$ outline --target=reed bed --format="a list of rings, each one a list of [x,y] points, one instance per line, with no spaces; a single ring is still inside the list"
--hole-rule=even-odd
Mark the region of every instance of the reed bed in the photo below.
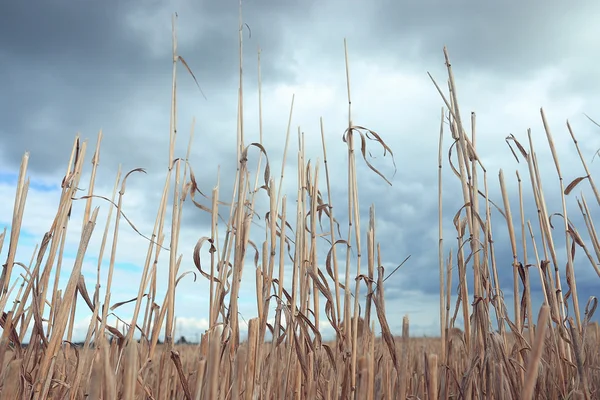
[[[298,134],[297,171],[284,171],[292,135],[289,121],[281,174],[274,177],[261,127],[259,140],[252,142],[245,137],[243,101],[243,67],[241,56],[237,143],[237,172],[230,182],[219,181],[208,196],[201,193],[188,155],[178,158],[174,152],[177,137],[176,86],[178,66],[192,72],[178,52],[175,27],[173,31],[173,78],[169,163],[156,220],[149,241],[133,314],[121,328],[109,325],[107,316],[116,302],[111,292],[120,224],[129,223],[122,207],[128,177],[139,169],[117,177],[112,197],[93,191],[103,135],[97,137],[87,195],[76,197],[89,151],[87,143],[76,139],[62,185],[62,193],[53,224],[41,240],[29,265],[15,259],[29,186],[27,153],[22,159],[9,238],[3,233],[0,244],[6,258],[1,277],[2,335],[0,339],[0,388],[2,398],[55,399],[478,399],[591,399],[600,397],[600,339],[597,325],[591,322],[598,300],[578,298],[575,271],[592,266],[599,275],[600,244],[585,196],[578,199],[579,210],[567,210],[565,198],[579,185],[590,185],[599,206],[600,197],[572,129],[567,125],[586,175],[566,185],[543,109],[541,115],[554,160],[562,197],[561,222],[551,226],[531,131],[524,146],[513,136],[506,138],[516,159],[527,164],[529,177],[517,176],[519,193],[509,193],[503,171],[497,176],[503,197],[496,204],[488,197],[488,174],[478,155],[475,114],[463,120],[448,52],[444,49],[448,75],[447,90],[431,78],[443,101],[439,138],[439,226],[440,338],[411,338],[409,317],[404,317],[402,333],[390,331],[384,297],[386,273],[382,265],[374,205],[366,222],[360,219],[357,169],[364,165],[386,185],[388,178],[368,162],[367,147],[376,145],[394,158],[382,135],[352,123],[350,67],[347,52],[348,120],[341,143],[326,143],[321,119],[322,161],[311,162],[305,157],[304,134]],[[174,343],[176,286],[182,275],[179,236],[184,201],[190,201],[213,219],[210,236],[200,238],[192,254],[197,271],[210,282],[210,301],[204,310],[209,315],[209,327],[197,345]],[[444,248],[442,170],[450,167],[464,206],[452,211],[456,237],[449,253]],[[348,199],[336,199],[337,209],[333,207],[326,145],[346,146]],[[81,270],[91,235],[103,235],[98,269],[106,256],[110,259],[107,282],[99,281],[89,293]],[[82,236],[74,266],[61,265],[65,237],[72,207],[85,207]],[[242,279],[255,281],[258,314],[248,321],[247,339],[241,339],[237,300]],[[89,308],[93,315],[83,346],[71,344],[76,306]],[[495,224],[507,230],[514,259],[497,260],[492,232],[492,213]],[[538,220],[524,219],[524,190],[532,190]],[[541,309],[532,307],[531,281],[539,280],[545,292]],[[157,268],[169,270],[165,298],[157,298]],[[299,184],[291,200],[283,192],[283,178],[296,173]],[[268,198],[269,212],[257,222],[254,208],[258,195]],[[499,269],[512,266],[514,286],[500,288]],[[567,212],[583,214],[585,236],[570,223]],[[250,229],[260,223],[266,232],[261,242],[252,242]],[[322,337],[324,316],[335,333],[333,341]],[[110,208],[103,233],[98,214],[100,206]],[[584,252],[591,265],[573,263],[575,250]],[[349,226],[340,227],[333,212],[345,211]],[[232,199],[219,196],[223,187],[233,187]],[[58,276],[68,274],[68,285],[59,288]],[[559,248],[565,245],[566,260],[559,259]],[[511,199],[518,199],[519,209],[511,210]],[[319,258],[319,248],[326,248],[327,258]],[[462,315],[463,329],[457,328],[457,315]],[[443,160],[446,149],[450,149],[448,166]],[[105,297],[100,298],[100,284],[106,288]],[[16,293],[17,302],[9,303],[9,296]],[[514,294],[505,299],[502,289]],[[452,145],[443,147],[448,136]],[[473,285],[467,285],[471,272]]]

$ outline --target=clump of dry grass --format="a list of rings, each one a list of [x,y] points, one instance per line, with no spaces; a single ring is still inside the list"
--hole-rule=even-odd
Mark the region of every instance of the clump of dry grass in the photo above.
[[[139,170],[117,175],[102,239],[98,270],[108,246],[110,261],[105,298],[100,301],[100,276],[90,297],[81,270],[90,237],[97,233],[99,196],[93,191],[102,135],[98,135],[87,196],[75,198],[87,152],[87,143],[76,140],[62,186],[62,193],[56,216],[28,266],[15,259],[29,183],[27,179],[28,155],[23,156],[14,202],[14,211],[6,263],[1,274],[2,335],[0,339],[0,388],[3,398],[68,399],[279,399],[283,398],[338,399],[519,399],[596,398],[600,389],[599,325],[590,323],[598,301],[592,297],[582,311],[578,299],[572,252],[581,247],[597,272],[594,256],[600,257],[600,246],[585,198],[578,201],[592,245],[592,251],[568,219],[565,197],[581,182],[589,181],[600,205],[600,198],[582,156],[586,176],[565,187],[550,130],[542,113],[563,196],[563,232],[568,257],[566,271],[558,259],[531,135],[528,150],[513,137],[506,139],[516,147],[515,157],[526,160],[538,215],[539,234],[535,236],[532,222],[524,220],[523,183],[518,175],[519,221],[515,224],[503,173],[499,175],[504,207],[494,204],[488,195],[487,173],[477,154],[475,114],[471,114],[471,133],[469,137],[460,113],[456,88],[448,56],[449,96],[436,85],[447,109],[442,111],[439,164],[440,241],[440,339],[410,338],[410,320],[405,316],[401,336],[393,336],[386,318],[383,269],[376,235],[375,210],[372,205],[365,232],[358,209],[357,146],[368,168],[387,182],[387,178],[369,163],[365,152],[370,140],[394,154],[377,133],[352,123],[349,69],[347,64],[349,119],[343,138],[347,149],[348,231],[341,237],[333,211],[325,138],[322,128],[323,162],[310,163],[305,157],[304,135],[298,134],[296,210],[281,191],[290,134],[289,123],[281,175],[276,181],[262,140],[249,144],[244,134],[242,68],[240,78],[237,155],[239,162],[229,203],[220,198],[221,181],[208,197],[202,194],[187,158],[176,158],[176,78],[179,61],[191,72],[178,53],[173,33],[173,83],[169,162],[161,202],[149,243],[132,318],[122,329],[109,325],[106,317],[115,305],[111,291],[120,222],[126,222],[122,207],[128,177]],[[198,345],[174,344],[175,295],[181,260],[178,247],[183,204],[187,200],[212,216],[211,235],[199,239],[192,256],[199,273],[210,281],[209,326]],[[442,238],[442,155],[445,120],[449,123],[452,142],[451,164],[465,202],[454,219],[458,243],[446,257]],[[498,222],[509,231],[513,260],[514,319],[510,319],[498,279],[498,262],[491,230],[493,206],[502,215]],[[59,288],[65,237],[75,201],[86,202],[78,254],[66,287]],[[237,299],[242,279],[255,279],[258,314],[248,322],[248,340],[241,342]],[[263,243],[250,242],[250,229],[254,221],[256,193],[266,194],[269,202]],[[94,314],[83,347],[71,346],[75,309],[80,303]],[[537,318],[531,302],[531,279],[540,279],[546,297]],[[166,297],[157,299],[157,267],[169,269]],[[458,300],[451,315],[452,268],[458,268]],[[334,341],[326,341],[322,336],[322,311],[335,333]],[[291,286],[284,287],[287,257],[293,262]],[[252,271],[245,271],[248,252],[255,254]],[[17,300],[11,308],[7,301],[19,283]],[[327,259],[318,259],[318,246],[327,246]],[[464,331],[454,326],[459,312],[464,319]],[[467,272],[473,269],[474,287],[467,287]],[[319,231],[322,220],[328,221],[328,232]],[[338,248],[345,248],[345,261],[337,257]],[[174,200],[170,211],[167,206],[170,191]],[[533,255],[526,253],[530,242],[535,250]],[[350,247],[358,256],[354,262],[350,256]],[[114,218],[112,241],[108,229]],[[376,337],[375,320],[382,335]],[[211,261],[202,266],[203,256]],[[158,345],[162,333],[165,345]]]

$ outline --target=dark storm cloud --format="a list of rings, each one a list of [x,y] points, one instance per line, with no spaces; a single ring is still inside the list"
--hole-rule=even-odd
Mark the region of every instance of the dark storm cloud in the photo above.
[[[221,128],[214,117],[222,109],[222,118],[232,120],[235,129],[236,76],[238,71],[238,11],[236,2],[197,2],[190,6],[184,2],[167,7],[156,1],[153,8],[145,3],[111,1],[102,3],[55,1],[49,2],[8,3],[4,5],[0,25],[0,84],[3,89],[0,105],[2,150],[7,167],[15,168],[25,150],[31,151],[30,169],[44,173],[51,173],[58,168],[62,169],[75,133],[80,132],[94,143],[97,131],[102,128],[105,133],[104,152],[109,166],[116,167],[116,162],[126,162],[128,167],[147,166],[157,160],[145,148],[155,149],[167,143],[169,121],[171,74],[171,15],[183,7],[179,51],[196,75],[208,101],[204,101],[184,68],[180,66],[180,92],[189,95],[195,107],[202,106],[204,111],[194,113],[197,117],[212,116],[213,128]],[[282,19],[292,14],[301,17],[305,7],[281,7],[279,2],[271,1],[249,6],[244,18],[253,33],[250,40],[246,34],[248,57],[255,58],[258,43],[269,50],[262,55],[264,84],[268,85],[281,79],[290,80],[294,76],[282,61],[285,51]],[[256,71],[255,63],[249,62],[249,74]],[[231,102],[231,107],[223,108],[223,101]],[[198,25],[202,26],[190,34],[189,29]]]
[[[195,107],[203,106],[211,117],[224,100],[222,92],[235,93],[238,60],[237,47],[238,1],[180,3],[165,6],[161,3],[111,2],[96,3],[63,1],[27,3],[6,3],[0,26],[0,83],[4,89],[1,104],[3,151],[8,163],[14,168],[26,148],[32,150],[31,167],[45,172],[58,167],[57,148],[66,155],[74,133],[80,131],[92,139],[99,128],[105,129],[110,164],[131,159],[131,167],[149,164],[154,158],[142,152],[140,142],[151,148],[166,142],[170,96],[170,20],[172,11],[180,12],[180,51],[196,74],[210,102],[204,102],[190,80],[180,87],[193,98]],[[461,65],[459,75],[482,70],[507,76],[534,71],[556,59],[556,54],[566,55],[580,53],[586,45],[572,25],[582,26],[597,10],[580,2],[576,6],[557,3],[552,6],[531,2],[515,7],[498,4],[462,4],[446,7],[431,2],[411,3],[383,2],[339,7],[339,13],[334,13],[334,2],[321,9],[310,2],[298,3],[264,1],[244,3],[245,32],[247,76],[255,74],[255,48],[260,44],[264,49],[262,61],[265,84],[279,80],[294,81],[294,47],[310,46],[315,57],[338,42],[306,27],[319,21],[331,32],[332,25],[339,28],[339,37],[348,36],[357,57],[377,56],[391,62],[400,62],[406,58],[433,66],[441,63],[440,46],[448,44],[453,58]],[[143,121],[134,117],[142,110],[152,109],[154,118]],[[361,24],[345,24],[350,16]],[[255,85],[253,78],[246,78],[247,84]],[[324,38],[312,40],[315,34]]]
[[[13,168],[25,150],[32,150],[32,168],[37,169],[56,168],[70,150],[66,148],[71,143],[75,132],[83,127],[86,121],[93,118],[90,114],[102,115],[113,114],[121,104],[117,101],[120,96],[111,96],[109,88],[119,88],[128,81],[118,73],[126,58],[143,64],[144,56],[125,35],[118,22],[116,7],[103,7],[95,3],[40,2],[35,5],[28,3],[7,3],[4,7],[0,26],[1,82],[3,93],[1,101],[3,152]]]
[[[221,94],[229,92],[234,95],[237,76],[237,1],[181,3],[167,7],[158,2],[141,5],[134,2],[74,3],[65,1],[29,3],[8,3],[0,27],[0,81],[4,94],[1,101],[3,151],[9,165],[16,166],[24,149],[32,150],[31,167],[45,172],[58,167],[57,149],[67,154],[75,131],[93,139],[98,129],[104,128],[109,165],[129,160],[131,167],[146,166],[155,158],[140,150],[166,144],[170,95],[170,20],[172,11],[180,11],[179,50],[193,69],[209,101],[205,103],[184,70],[180,68],[181,91],[191,95],[198,115],[214,116],[224,100],[232,103],[227,115],[235,111],[234,97]],[[259,43],[265,50],[262,57],[264,83],[294,80],[293,46],[285,43],[311,46],[315,55],[336,40],[311,40],[312,30],[300,29],[308,21],[328,19],[326,26],[340,26],[340,36],[348,34],[359,56],[377,55],[390,61],[401,58],[399,43],[418,43],[412,60],[441,62],[439,49],[444,42],[450,46],[453,58],[461,62],[461,73],[468,73],[471,68],[509,74],[539,66],[572,48],[572,38],[557,28],[581,17],[582,6],[544,7],[544,13],[529,3],[520,7],[485,5],[445,8],[423,3],[381,3],[341,9],[339,14],[327,13],[310,3],[295,4],[268,1],[244,3],[244,19],[250,29],[245,28],[247,85],[254,86],[255,48]],[[363,14],[364,21],[349,32],[344,29],[344,16]],[[151,109],[153,118],[145,119],[139,111]],[[549,17],[554,24],[545,24]]]

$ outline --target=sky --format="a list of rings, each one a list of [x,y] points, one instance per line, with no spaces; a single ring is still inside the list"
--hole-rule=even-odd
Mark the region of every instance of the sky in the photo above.
[[[513,212],[518,217],[516,170],[528,178],[525,164],[516,162],[504,140],[511,133],[525,144],[527,128],[531,128],[538,155],[549,213],[561,212],[560,188],[539,113],[543,107],[554,135],[565,183],[585,174],[566,127],[567,119],[574,129],[583,154],[594,176],[598,161],[591,161],[600,144],[600,130],[584,114],[600,121],[599,104],[600,74],[597,63],[600,3],[585,0],[570,4],[556,1],[500,2],[383,1],[301,1],[249,0],[243,2],[244,121],[246,141],[259,141],[258,52],[260,48],[263,140],[275,179],[280,175],[292,96],[291,140],[284,185],[290,209],[295,207],[297,130],[305,134],[307,158],[322,164],[320,117],[324,124],[335,214],[345,228],[347,146],[341,141],[348,119],[344,40],[348,47],[353,123],[377,131],[393,151],[395,164],[371,143],[372,161],[391,182],[391,186],[370,171],[361,157],[357,158],[362,224],[366,228],[370,204],[375,205],[383,265],[388,273],[410,255],[403,267],[386,281],[386,307],[391,331],[400,334],[403,315],[409,315],[413,335],[439,334],[438,231],[437,207],[438,139],[442,101],[427,72],[445,89],[447,77],[442,49],[447,46],[455,76],[463,119],[476,112],[479,156],[487,169],[490,195],[495,203],[502,204],[498,181],[498,170],[504,169]],[[171,20],[177,12],[178,51],[194,74],[202,91],[179,63],[177,156],[184,157],[193,120],[195,134],[190,160],[202,192],[210,193],[220,175],[224,202],[230,195],[236,164],[237,101],[239,81],[239,3],[235,1],[49,1],[4,2],[0,16],[0,224],[10,230],[16,181],[23,154],[29,152],[28,174],[31,182],[16,260],[26,263],[52,223],[75,135],[89,141],[82,186],[86,189],[99,130],[104,132],[95,193],[110,197],[119,164],[124,172],[143,167],[147,174],[135,173],[129,179],[122,209],[138,230],[148,237],[152,232],[167,168],[172,74]],[[136,296],[148,243],[128,225],[121,224],[111,302],[126,301]],[[208,327],[208,284],[204,278],[187,275],[177,288],[177,333],[194,339]],[[182,271],[195,271],[191,255],[197,240],[210,233],[209,217],[187,200],[184,211],[178,251],[183,255]],[[444,159],[444,254],[457,246],[451,220],[462,205],[460,187]],[[509,307],[512,301],[512,258],[506,230],[495,214],[495,240],[500,279]],[[83,268],[88,290],[93,290],[108,204],[98,199],[99,219]],[[85,203],[76,200],[59,284],[65,287],[77,250]],[[599,278],[579,248],[576,270],[581,304],[600,293]],[[243,322],[257,315],[252,262],[245,269],[240,296],[240,314]],[[598,207],[584,182],[567,200],[571,217],[587,242],[587,232],[575,200],[582,189],[594,214]],[[82,339],[86,332],[91,312],[78,304],[74,340]],[[169,255],[164,251],[159,265],[160,293],[165,291]],[[529,186],[525,185],[527,217],[536,226],[536,212]],[[125,305],[116,311],[123,320],[131,319],[132,308]],[[533,286],[533,297],[538,303],[542,295],[539,284]],[[563,249],[559,254],[563,279],[566,256]],[[554,241],[565,243],[558,224]],[[106,282],[107,260],[101,266],[101,279]],[[325,241],[320,246],[321,265],[327,250]],[[256,228],[253,238],[261,239],[265,229]],[[452,138],[445,132],[444,155]],[[6,258],[8,238],[0,256]]]

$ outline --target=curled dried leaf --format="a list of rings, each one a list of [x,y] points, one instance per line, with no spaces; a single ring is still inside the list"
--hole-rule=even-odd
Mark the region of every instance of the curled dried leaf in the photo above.
[[[15,325],[11,323],[9,328],[7,325],[8,314],[6,312],[2,312],[2,316],[0,318],[0,326],[3,330],[8,329],[10,330],[9,338],[15,345],[15,346],[18,350],[18,354],[20,355],[21,342],[20,341],[19,336],[14,326]]]
[[[511,151],[517,162],[520,162],[517,156],[510,143],[511,140],[514,144],[515,144],[522,156],[526,159],[528,155],[525,149],[516,138],[513,134],[511,134],[505,138],[505,140]]]
[[[183,368],[179,352],[171,350],[171,358],[176,368],[178,375],[180,381],[186,398],[186,400],[191,400],[192,398],[191,392],[190,390],[188,381]]]
[[[378,318],[382,331],[382,335],[387,347],[394,366],[397,372],[400,372],[399,368],[398,359],[397,359],[395,342],[388,323],[381,305],[381,300],[380,302],[379,296],[375,295],[372,299],[375,305],[376,310]]]
[[[265,156],[266,162],[264,173],[264,187],[267,188],[269,187],[270,173],[270,166],[268,156],[266,150],[262,144],[254,142],[250,144],[246,147],[241,155],[241,162],[245,162],[247,160],[248,154],[250,147],[257,147],[261,152]]]
[[[126,215],[118,206],[118,205],[111,200],[106,197],[98,195],[87,195],[77,198],[72,198],[73,201],[80,200],[84,200],[90,198],[96,198],[104,200],[108,202],[114,206],[118,210],[119,214],[123,217],[133,230],[140,236],[164,250],[166,251],[170,251],[169,249],[164,247],[158,243],[141,233]]]
[[[585,310],[585,314],[584,320],[586,326],[591,320],[595,312],[598,305],[598,301],[597,297],[593,296],[590,296],[586,305]]]
[[[326,269],[330,277],[335,280],[334,274],[332,269],[331,262],[332,254],[334,246],[338,245],[339,244],[346,244],[346,248],[349,250],[348,242],[346,240],[340,239],[339,239],[331,246],[328,252],[326,259]],[[346,288],[340,283],[338,283],[341,288],[344,289]]]
[[[589,178],[589,176],[583,176],[575,179],[570,183],[564,191],[564,192],[565,195],[569,195],[572,191],[578,184],[584,180]]]
[[[200,257],[200,253],[201,249],[205,242],[210,242],[211,246],[209,250],[211,252],[216,251],[213,244],[212,239],[205,237],[201,237],[194,248],[193,255],[193,260],[196,267],[199,271],[206,279],[211,280],[218,283],[222,283],[219,279],[210,275],[202,270]]]
[[[375,141],[380,144],[383,149],[383,156],[385,157],[389,151],[394,168],[394,176],[397,170],[393,153],[390,147],[385,142],[376,132],[361,126],[353,126],[346,129],[343,135],[343,142],[348,143],[350,138],[355,132],[359,134],[361,139],[361,153],[364,160],[368,167],[379,176],[387,183],[392,186],[391,182],[378,170],[367,160],[366,151],[367,153],[367,140]]]
[[[113,311],[118,308],[126,304],[128,304],[137,300],[137,296],[133,298],[132,299],[116,303],[111,307],[110,308],[111,311]],[[143,294],[142,297],[143,298],[149,295],[146,294]]]
[[[187,63],[182,56],[178,55],[177,58],[184,66],[185,67],[192,77],[198,88],[205,100],[207,100],[207,99],[198,82],[193,72]]]
[[[186,271],[179,276],[176,281],[175,286],[177,286],[181,279],[185,277],[186,275],[193,274],[194,276],[194,282],[196,281],[197,277],[194,271]]]
[[[80,274],[80,276],[77,285],[77,289],[80,295],[81,295],[88,306],[93,312],[94,309],[94,305],[90,297],[85,284],[85,279],[83,274]]]

